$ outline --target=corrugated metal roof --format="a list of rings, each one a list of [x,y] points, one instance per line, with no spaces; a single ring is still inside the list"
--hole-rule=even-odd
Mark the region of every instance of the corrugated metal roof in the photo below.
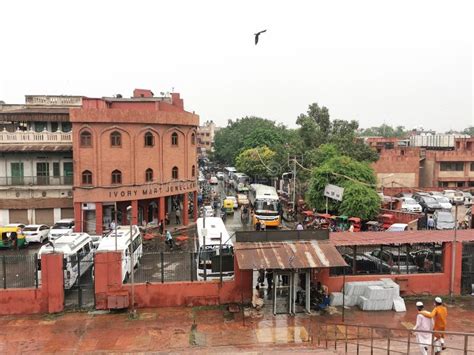
[[[330,233],[330,241],[336,246],[367,245],[374,245],[405,244],[427,243],[438,242],[449,242],[454,240],[454,230],[448,230],[439,231],[433,230],[419,230],[417,231],[391,232],[338,232]],[[465,230],[457,230],[457,241],[474,241],[474,229],[469,229]]]
[[[265,242],[256,242],[236,243],[234,248],[238,263],[240,269],[245,270],[268,269],[287,269],[320,268],[346,266],[346,263],[332,243],[328,241],[314,241]]]
[[[60,144],[54,143],[56,144],[36,144],[32,145],[32,144],[27,145],[23,144],[0,144],[0,152],[25,152],[23,151],[30,152],[59,152],[72,151],[72,143],[68,144]]]

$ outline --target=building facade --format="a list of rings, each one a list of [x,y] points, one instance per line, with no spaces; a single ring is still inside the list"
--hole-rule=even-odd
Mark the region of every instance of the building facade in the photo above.
[[[73,217],[72,187],[73,183],[72,126],[69,120],[69,108],[74,107],[80,107],[82,103],[82,97],[74,96],[61,96],[27,95],[24,104],[0,104],[0,225],[11,223],[18,223],[29,224],[34,223],[51,225],[60,219]]]
[[[203,125],[198,127],[197,132],[198,153],[202,156],[207,156],[207,154],[214,151],[214,142],[215,134],[217,130],[216,124],[212,121],[206,121]]]
[[[374,137],[366,140],[369,145],[378,152],[380,156],[379,160],[372,165],[376,173],[378,181],[380,187],[414,187],[451,188],[470,189],[474,188],[474,137],[464,137],[460,138],[450,136],[442,137],[438,135],[430,138],[416,139],[410,138],[410,140],[404,139]],[[418,141],[424,143],[414,145]]]
[[[178,93],[173,93],[169,96],[155,97],[150,90],[135,90],[132,98],[83,98],[82,108],[71,109],[70,116],[73,128],[74,178],[74,214],[76,222],[76,230],[100,234],[106,229],[117,213],[118,224],[138,224],[165,220],[166,213],[172,212],[172,206],[180,206],[183,225],[189,222],[188,207],[190,200],[197,207],[197,140],[196,133],[199,122],[199,116],[184,110],[183,101]],[[131,213],[127,212],[127,207],[131,207]]]

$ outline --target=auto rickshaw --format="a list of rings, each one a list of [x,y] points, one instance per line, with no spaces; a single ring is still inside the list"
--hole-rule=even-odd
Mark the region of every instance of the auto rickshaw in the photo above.
[[[333,221],[336,231],[346,231],[349,229],[349,225],[348,216],[347,216],[341,215],[343,216],[332,216],[331,218]]]
[[[380,231],[383,229],[378,221],[369,221],[365,223],[365,229],[368,231]]]
[[[228,199],[224,199],[223,204],[223,208],[227,214],[233,214],[234,212],[234,204],[233,200]]]
[[[392,224],[396,223],[395,218],[396,217],[392,214],[382,214],[378,216],[378,221],[381,225],[383,229],[384,230],[388,229]]]
[[[314,212],[311,210],[305,210],[301,212],[303,219],[303,225],[305,225],[305,226],[312,223],[314,219]]]
[[[357,217],[352,217],[348,219],[349,223],[353,226],[353,232],[360,232],[361,230],[361,219]]]
[[[0,248],[16,248],[14,247],[21,248],[26,247],[28,243],[27,244],[25,236],[22,232],[21,228],[17,227],[0,227]]]
[[[314,213],[312,221],[304,226],[308,229],[329,229],[329,228],[331,221],[331,215],[329,214]]]

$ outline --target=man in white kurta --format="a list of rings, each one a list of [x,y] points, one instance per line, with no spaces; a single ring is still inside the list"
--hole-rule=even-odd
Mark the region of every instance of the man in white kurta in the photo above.
[[[422,355],[428,355],[428,351],[431,344],[432,338],[432,334],[427,332],[415,332],[416,338]],[[431,331],[433,330],[433,322],[431,318],[426,317],[419,313],[418,313],[415,327],[412,329],[416,330]],[[423,310],[424,306],[422,302],[416,302],[416,306],[419,312]]]

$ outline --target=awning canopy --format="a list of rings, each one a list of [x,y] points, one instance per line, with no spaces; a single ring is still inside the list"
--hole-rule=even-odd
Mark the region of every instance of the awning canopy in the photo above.
[[[234,248],[239,268],[243,270],[272,269],[296,269],[336,267],[347,266],[345,261],[335,247],[328,241],[295,241],[273,242],[255,242],[236,243]]]

